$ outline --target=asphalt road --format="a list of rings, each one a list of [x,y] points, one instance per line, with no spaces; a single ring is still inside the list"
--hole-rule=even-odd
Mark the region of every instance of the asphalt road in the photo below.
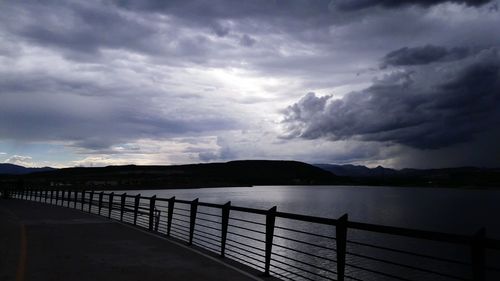
[[[216,258],[207,257],[181,245],[106,219],[71,209],[39,203],[12,199],[8,200],[0,200],[0,280],[14,280],[18,281],[37,280],[72,280],[76,281],[83,280],[95,281],[104,280],[156,280],[221,280],[260,280],[256,276],[227,265]]]

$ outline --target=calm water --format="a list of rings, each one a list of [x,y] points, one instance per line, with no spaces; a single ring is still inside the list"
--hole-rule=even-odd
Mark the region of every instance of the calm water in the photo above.
[[[126,191],[132,195],[137,194],[167,198],[174,196],[178,199],[192,200],[198,197],[200,201],[223,204],[230,200],[232,205],[264,209],[276,206],[279,211],[333,218],[337,218],[347,213],[351,221],[460,234],[471,235],[482,227],[486,227],[488,237],[500,239],[500,224],[497,217],[500,213],[500,190],[472,190],[462,189],[341,186],[259,186],[257,187]],[[426,280],[441,281],[471,279],[471,266],[463,264],[471,261],[471,245],[459,245],[359,230],[348,229],[346,275],[354,280],[375,281],[393,279],[389,276],[404,277],[408,280]],[[331,226],[278,218],[276,224],[271,265],[271,272],[286,280],[335,280],[336,258],[335,228]],[[232,258],[262,271],[265,216],[231,211],[226,255],[233,254]],[[209,214],[221,215],[219,209],[199,207],[193,244],[209,247],[206,235],[219,235],[220,217],[215,218]],[[189,204],[175,203],[172,227],[176,238],[186,241],[189,227]],[[499,252],[487,252],[487,266],[499,267],[497,271],[487,271],[485,280],[500,280],[500,257]],[[211,250],[218,253],[220,239],[216,238]],[[205,219],[218,220],[209,228],[204,227]],[[160,222],[160,232],[166,233],[166,226],[163,218]],[[298,230],[321,235],[321,237],[292,231],[290,229]],[[428,256],[454,260],[460,263],[433,259]],[[238,227],[238,218],[247,221],[241,225],[244,229]],[[387,249],[407,251],[407,253],[395,252]],[[166,207],[156,204],[164,213]],[[384,250],[372,246],[382,246]],[[414,253],[427,256],[423,258]],[[403,265],[414,266],[410,269]]]
[[[337,186],[259,186],[255,187],[155,190],[127,191],[128,195],[140,193],[145,196],[155,195],[167,198],[174,196],[179,199],[192,200],[196,198],[203,202],[220,203],[231,201],[233,205],[266,209],[277,206],[280,211],[334,218],[336,218],[347,212],[350,220],[378,224],[464,234],[473,234],[481,227],[486,227],[487,236],[494,238],[500,238],[500,190],[479,190],[435,188],[379,187]]]

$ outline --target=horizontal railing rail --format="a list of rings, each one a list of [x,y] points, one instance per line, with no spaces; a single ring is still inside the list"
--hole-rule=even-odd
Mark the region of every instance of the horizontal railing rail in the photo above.
[[[371,224],[351,221],[344,215],[337,219],[311,216],[277,211],[276,207],[266,210],[231,205],[202,202],[160,197],[109,193],[101,191],[50,190],[44,189],[9,190],[10,197],[72,208],[112,219],[146,229],[152,232],[178,240],[259,270],[266,276],[272,275],[283,280],[399,280],[413,281],[426,280],[470,280],[475,281],[500,280],[500,240],[487,238],[483,228],[472,235],[461,235]]]

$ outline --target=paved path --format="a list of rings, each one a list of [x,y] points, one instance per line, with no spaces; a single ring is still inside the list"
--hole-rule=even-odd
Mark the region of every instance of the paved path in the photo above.
[[[94,281],[105,280],[153,280],[157,281],[194,280],[259,280],[214,259],[198,254],[190,249],[119,223],[71,209],[32,202],[12,200],[0,200],[0,280],[26,281],[31,280],[71,280],[75,281],[84,280]]]

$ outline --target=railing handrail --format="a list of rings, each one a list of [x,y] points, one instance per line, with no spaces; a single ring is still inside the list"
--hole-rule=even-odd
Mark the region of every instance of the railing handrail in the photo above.
[[[437,241],[442,242],[446,242],[458,244],[469,244],[474,240],[474,235],[464,235],[441,232],[391,226],[359,222],[350,220],[346,223],[348,228],[393,235]],[[336,226],[338,221],[337,219],[323,217],[318,216],[306,215],[288,212],[282,212],[276,211],[275,216],[281,218],[290,219],[327,225]],[[230,205],[230,210],[251,213],[261,215],[266,215],[268,210]],[[495,249],[500,249],[500,240],[492,238],[485,238],[486,246]],[[203,202],[199,201],[197,206],[202,206],[222,209],[225,204]],[[172,199],[152,196],[137,196],[141,199],[151,199],[155,197],[157,201],[168,202]],[[175,203],[187,204],[191,204],[193,201],[174,198]],[[126,197],[131,198],[135,198],[136,196],[126,194]],[[113,192],[108,193],[104,192],[104,195],[108,195]]]

